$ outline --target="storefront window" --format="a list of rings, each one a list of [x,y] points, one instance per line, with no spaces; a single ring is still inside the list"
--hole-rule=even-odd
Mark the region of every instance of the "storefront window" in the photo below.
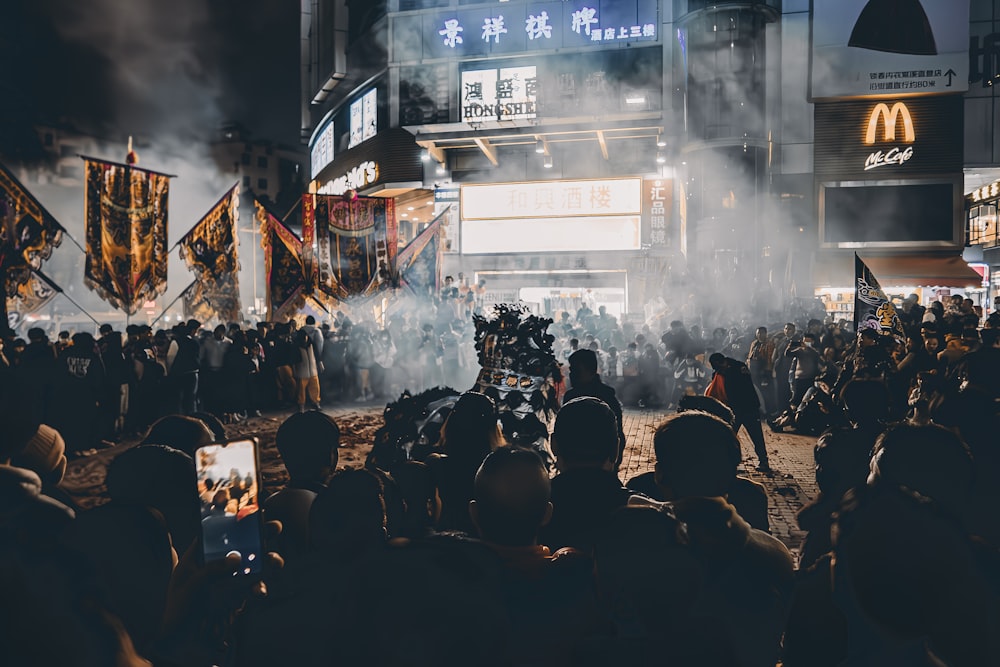
[[[967,226],[967,244],[972,245],[980,245],[986,247],[994,247],[1000,244],[1000,236],[998,236],[997,215],[997,207],[995,203],[983,204],[972,207],[969,211]]]

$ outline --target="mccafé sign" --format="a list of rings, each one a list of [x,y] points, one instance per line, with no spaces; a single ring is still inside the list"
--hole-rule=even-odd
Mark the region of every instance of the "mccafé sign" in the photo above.
[[[865,133],[864,144],[870,146],[887,144],[892,147],[882,147],[869,154],[864,163],[864,172],[883,167],[895,165],[901,166],[913,157],[914,150],[912,145],[908,146],[891,145],[897,143],[897,139],[904,144],[914,144],[916,137],[913,122],[909,109],[903,102],[892,103],[891,107],[884,101],[875,105],[869,116]],[[902,132],[897,132],[897,125],[902,125]]]

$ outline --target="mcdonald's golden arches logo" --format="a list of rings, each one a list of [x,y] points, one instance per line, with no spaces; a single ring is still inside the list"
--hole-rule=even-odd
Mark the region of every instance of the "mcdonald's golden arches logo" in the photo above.
[[[903,143],[911,143],[915,142],[915,132],[910,112],[903,102],[895,102],[891,108],[884,102],[880,102],[875,106],[870,115],[865,136],[865,145],[872,145],[876,143],[878,125],[881,118],[884,128],[883,141],[888,142],[896,141],[897,122],[901,117],[903,125]]]

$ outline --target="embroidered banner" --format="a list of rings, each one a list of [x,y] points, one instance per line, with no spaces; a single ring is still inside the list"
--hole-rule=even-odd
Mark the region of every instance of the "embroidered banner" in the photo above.
[[[8,314],[13,313],[18,313],[20,318],[36,312],[52,301],[61,290],[49,279],[38,271],[32,270],[27,281],[17,286],[17,292],[12,296],[7,298],[6,305]]]
[[[260,203],[255,200],[256,216],[260,225],[261,237],[261,246],[264,250],[268,319],[277,320],[293,315],[304,304],[308,284],[302,261],[302,242],[298,237]]]
[[[316,234],[315,252],[309,251],[314,258],[315,268],[309,275],[314,276],[319,289],[340,300],[355,296],[368,296],[389,285],[395,263],[398,233],[395,216],[394,201],[386,198],[360,197],[351,198],[339,196],[305,194],[302,199],[303,231]]]
[[[443,211],[419,234],[404,248],[400,251],[397,261],[397,273],[400,285],[408,288],[416,294],[424,296],[436,295],[440,287],[440,277],[443,225],[447,218],[448,211]]]
[[[86,197],[85,202],[86,246],[85,284],[109,303],[131,315],[136,313],[145,301],[153,300],[166,290],[168,257],[167,244],[167,227],[169,176],[129,165],[86,158]]]
[[[855,263],[856,275],[855,280],[854,323],[856,332],[860,335],[861,331],[866,328],[873,329],[882,335],[893,336],[901,341],[905,340],[905,334],[903,326],[894,306],[883,291],[875,277],[865,263],[855,253]]]
[[[240,304],[238,274],[240,267],[238,255],[239,187],[236,183],[179,242],[180,255],[189,269],[193,271],[201,285],[198,291],[203,294],[222,322],[240,322]]]
[[[0,164],[0,282],[0,288],[7,297],[16,298],[21,292],[21,287],[32,280],[32,270],[40,267],[42,262],[50,257],[53,249],[61,244],[64,229],[4,166]]]

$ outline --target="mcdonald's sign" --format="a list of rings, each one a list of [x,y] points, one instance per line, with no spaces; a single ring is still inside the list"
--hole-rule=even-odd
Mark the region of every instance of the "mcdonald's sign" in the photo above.
[[[909,97],[874,100],[821,101],[814,104],[814,171],[821,180],[864,179],[928,175],[936,177],[948,173],[962,174],[964,141],[964,105],[962,95]]]
[[[883,121],[884,132],[883,139],[886,142],[896,141],[896,127],[899,119],[902,119],[904,134],[903,143],[913,143],[915,139],[915,133],[911,115],[906,105],[901,102],[895,102],[891,108],[884,101],[876,104],[869,117],[864,144],[873,146],[876,142],[879,119]]]

